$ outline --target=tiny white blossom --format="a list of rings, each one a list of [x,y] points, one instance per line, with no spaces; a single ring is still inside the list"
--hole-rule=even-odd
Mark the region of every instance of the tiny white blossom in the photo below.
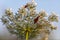
[[[18,13],[21,14],[22,14],[22,16],[28,15],[27,14],[26,8],[22,7],[21,6],[21,10],[19,7]]]
[[[37,3],[34,1],[31,3],[35,6],[37,6]]]
[[[49,21],[54,21],[58,22],[58,16],[54,13],[52,13],[48,18]]]
[[[12,8],[7,8],[5,12],[6,12],[7,15],[12,15],[13,13]]]
[[[48,14],[44,11],[46,10],[41,10],[43,11],[39,12],[39,15],[43,17],[46,17]]]

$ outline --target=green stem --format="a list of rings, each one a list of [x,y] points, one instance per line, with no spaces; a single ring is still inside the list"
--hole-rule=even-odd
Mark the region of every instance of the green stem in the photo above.
[[[26,40],[28,40],[28,30],[26,33]]]

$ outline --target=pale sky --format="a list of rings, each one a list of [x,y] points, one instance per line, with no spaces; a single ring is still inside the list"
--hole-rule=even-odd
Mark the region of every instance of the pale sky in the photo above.
[[[49,15],[52,11],[56,12],[57,15],[60,15],[60,0],[35,0],[37,3],[37,10],[40,11],[42,10],[40,9],[44,9]],[[17,12],[18,8],[19,8],[23,5],[24,5],[28,2],[32,0],[0,0],[0,19],[1,17],[4,13],[4,10],[7,8],[13,8],[13,11],[16,12]],[[60,39],[60,22],[54,24],[58,26],[57,29],[58,30],[55,30],[52,34],[54,35],[52,36],[56,38],[54,39]],[[6,36],[8,34],[7,30],[2,23],[1,21],[0,24],[0,37]],[[60,16],[59,17],[60,19]]]

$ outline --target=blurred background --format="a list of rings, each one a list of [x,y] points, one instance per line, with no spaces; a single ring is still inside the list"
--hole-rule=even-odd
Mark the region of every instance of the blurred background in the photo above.
[[[52,10],[54,13],[55,11],[58,16],[59,16],[59,20],[60,18],[59,14],[60,16],[60,0],[35,0],[37,3],[37,11],[41,11],[41,9],[43,9],[49,14],[51,14]],[[6,8],[12,8],[14,13],[17,12],[18,8],[19,8],[23,5],[24,5],[28,2],[32,0],[0,0],[0,19],[4,13]],[[17,40],[17,38],[13,35],[10,34],[5,26],[5,25],[2,24],[1,19],[0,21],[0,40]],[[50,34],[49,39],[52,40],[60,40],[60,25],[60,21],[59,22],[54,24],[55,25],[59,26],[57,28],[57,30],[55,30]]]

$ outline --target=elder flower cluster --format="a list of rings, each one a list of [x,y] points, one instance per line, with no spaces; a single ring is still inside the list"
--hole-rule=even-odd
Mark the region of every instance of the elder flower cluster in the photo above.
[[[19,37],[24,39],[27,38],[25,39],[29,38],[27,39],[30,39],[35,37],[42,32],[49,34],[50,34],[50,33],[53,29],[57,29],[56,28],[52,23],[53,22],[58,22],[58,16],[53,13],[52,14],[48,16],[46,11],[42,10],[43,11],[37,12],[36,9],[37,3],[33,2],[30,2],[28,3],[22,7],[18,9],[17,13],[13,13],[12,9],[10,8],[6,9],[5,14],[6,15],[3,15],[1,19],[3,23],[4,24],[5,24],[7,28],[10,33],[14,34]],[[28,32],[28,37],[26,38],[26,35]],[[34,24],[34,22],[35,22],[35,23]]]

